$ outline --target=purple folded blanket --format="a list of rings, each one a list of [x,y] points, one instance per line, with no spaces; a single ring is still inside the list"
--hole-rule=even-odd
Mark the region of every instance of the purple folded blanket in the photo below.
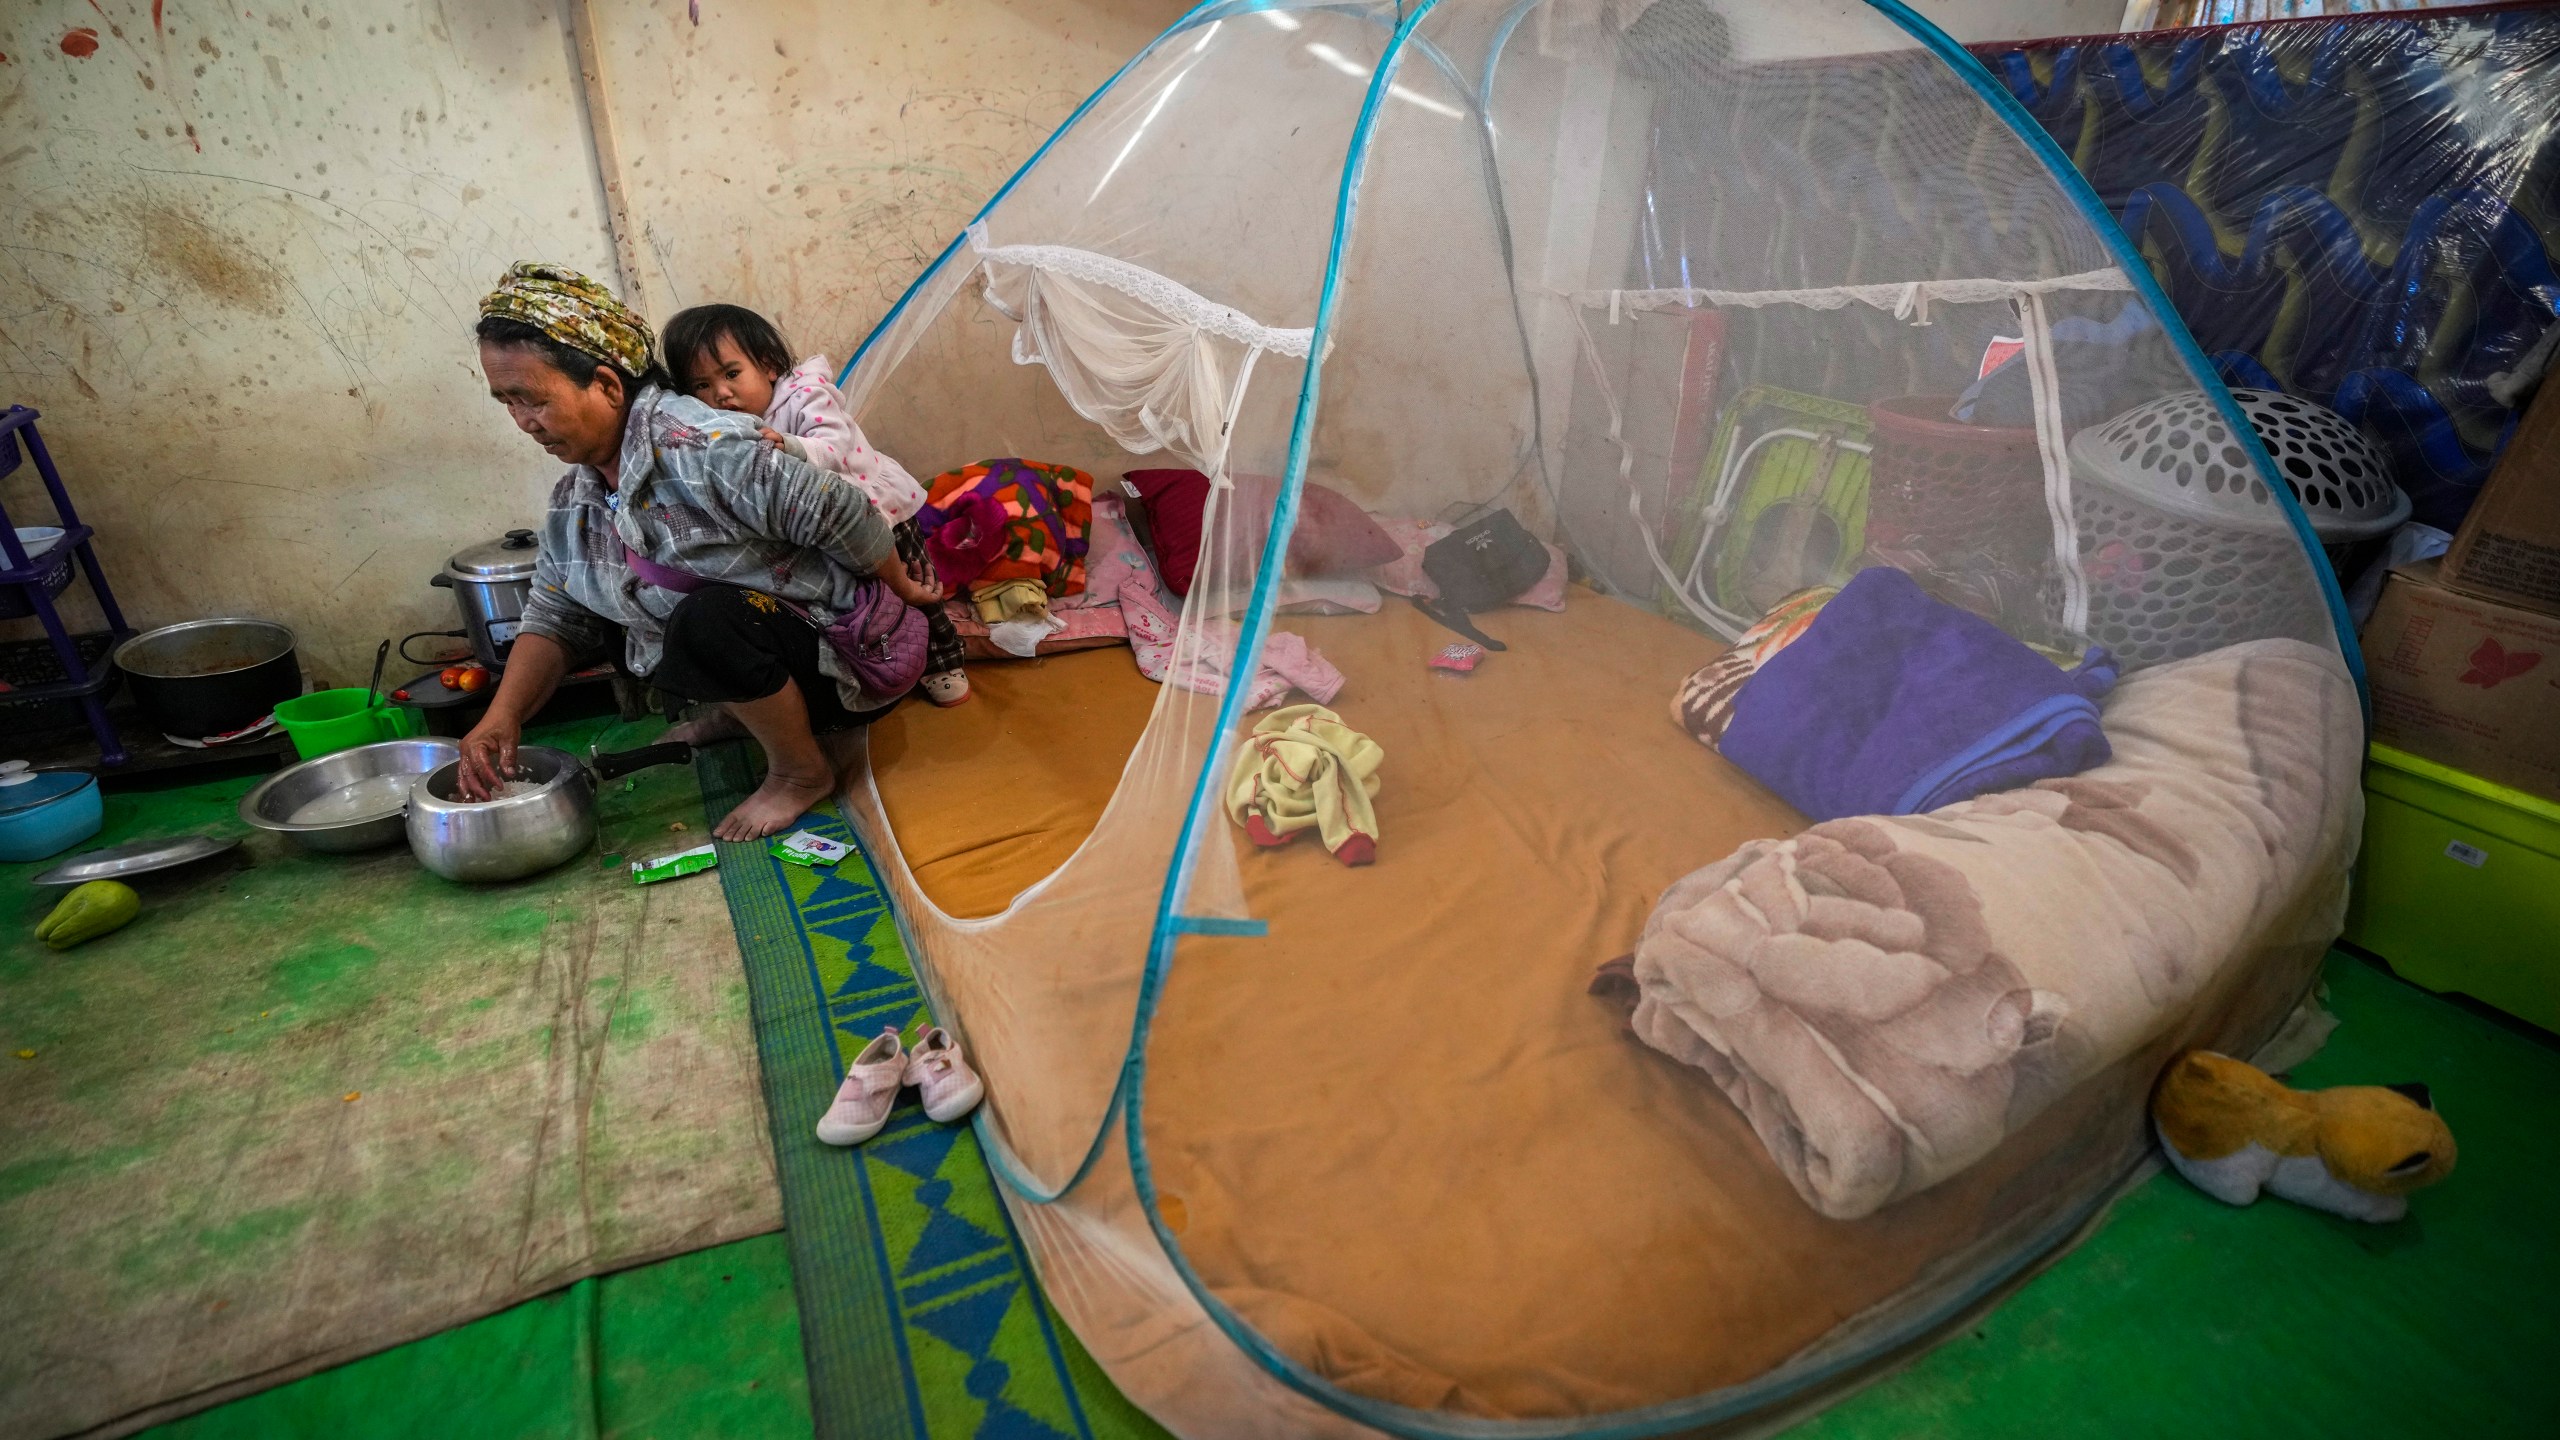
[[[2115,662],[2103,648],[2092,648],[2079,667],[2066,673],[1988,621],[1930,597],[1900,570],[1877,566],[1860,572],[1823,609],[1801,637],[1765,662],[1737,694],[1719,751],[1816,822],[1854,815],[1917,813],[2095,767],[2111,757],[2096,703],[2116,682]]]

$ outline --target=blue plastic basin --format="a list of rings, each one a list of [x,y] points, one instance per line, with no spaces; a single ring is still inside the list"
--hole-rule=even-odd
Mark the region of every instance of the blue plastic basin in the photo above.
[[[0,787],[0,862],[28,862],[48,858],[99,833],[103,822],[102,796],[96,778],[84,772],[46,772],[19,786]]]

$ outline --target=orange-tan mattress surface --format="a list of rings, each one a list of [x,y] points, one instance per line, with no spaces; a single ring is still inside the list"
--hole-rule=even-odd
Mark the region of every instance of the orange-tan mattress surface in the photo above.
[[[1333,709],[1384,747],[1377,863],[1346,869],[1309,838],[1280,851],[1237,845],[1246,894],[1267,938],[1185,938],[1176,952],[1146,1054],[1143,1135],[1163,1217],[1203,1282],[1290,1356],[1347,1389],[1409,1405],[1497,1416],[1579,1414],[1664,1403],[1753,1378],[1899,1290],[1999,1217],[2024,1213],[2140,1136],[2074,1124],[2097,1105],[2139,1113],[2139,1083],[2089,1087],[1959,1179],[1859,1222],[1826,1221],[1795,1195],[1743,1118],[1702,1076],[1624,1038],[1619,1010],[1585,992],[1594,966],[1629,951],[1663,887],[1752,838],[1792,834],[1804,819],[1672,724],[1669,697],[1718,644],[1633,607],[1576,588],[1564,614],[1505,609],[1478,621],[1511,647],[1463,678],[1428,670],[1426,658],[1456,637],[1401,604],[1373,616],[1285,619],[1347,674]],[[1099,814],[1153,694],[1123,650],[973,670],[981,699],[954,712],[904,711],[875,730],[873,775],[926,893],[955,914],[990,914],[1066,856]]]
[[[1015,895],[1052,872],[1082,843],[1102,814],[1155,703],[1158,687],[1139,674],[1125,645],[1045,657],[971,665],[972,699],[946,710],[911,701],[869,727],[870,766],[901,852],[926,894],[946,913],[962,919],[1003,912]]]

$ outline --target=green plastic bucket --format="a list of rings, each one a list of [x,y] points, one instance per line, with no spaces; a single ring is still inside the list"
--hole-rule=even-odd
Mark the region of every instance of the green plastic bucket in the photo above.
[[[413,709],[393,705],[377,696],[370,709],[366,703],[371,692],[362,688],[343,688],[315,692],[279,703],[273,714],[294,743],[300,758],[307,760],[359,745],[420,735],[424,732],[423,717]]]

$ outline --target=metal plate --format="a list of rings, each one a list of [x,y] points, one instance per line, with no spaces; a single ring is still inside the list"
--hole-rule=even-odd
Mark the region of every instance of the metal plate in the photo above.
[[[190,836],[141,839],[81,854],[33,878],[30,883],[42,886],[71,886],[101,879],[120,878],[194,863],[231,850],[241,844],[238,837]]]

